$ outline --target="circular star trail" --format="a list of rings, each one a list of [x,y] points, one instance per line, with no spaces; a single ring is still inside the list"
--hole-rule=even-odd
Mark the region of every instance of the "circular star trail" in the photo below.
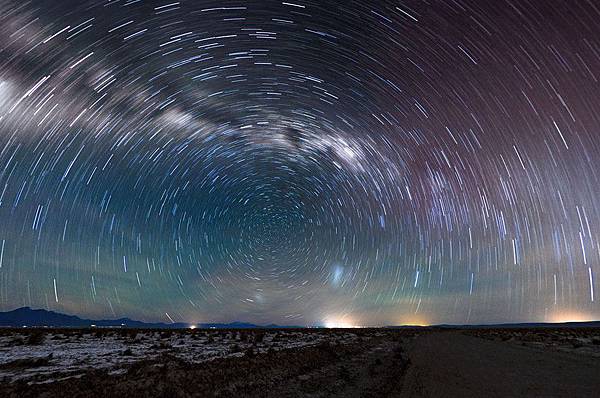
[[[2,1],[0,8],[0,306],[3,310],[25,305],[90,316],[127,316],[144,320],[179,321],[246,321],[301,325],[330,324],[380,325],[406,323],[481,322],[599,318],[600,310],[594,290],[600,268],[600,141],[600,9],[591,1],[388,1],[69,1]]]

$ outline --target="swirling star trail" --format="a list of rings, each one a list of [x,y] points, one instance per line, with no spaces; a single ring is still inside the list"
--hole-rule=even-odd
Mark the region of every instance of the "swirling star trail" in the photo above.
[[[88,316],[128,316],[143,320],[272,322],[297,325],[332,324],[384,325],[404,323],[479,322],[600,318],[597,287],[600,268],[600,21],[600,7],[592,1],[262,1],[15,1],[0,1],[0,307],[5,310],[25,305]]]

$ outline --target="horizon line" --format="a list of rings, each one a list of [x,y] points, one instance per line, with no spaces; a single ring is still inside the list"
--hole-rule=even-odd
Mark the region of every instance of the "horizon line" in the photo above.
[[[556,322],[548,321],[510,321],[475,323],[451,323],[413,324],[409,323],[403,324],[370,325],[327,326],[324,324],[300,325],[288,324],[280,324],[273,322],[262,324],[248,321],[234,320],[228,322],[224,321],[191,322],[181,321],[171,321],[170,323],[162,321],[142,321],[125,316],[117,318],[97,319],[82,318],[83,315],[78,315],[60,312],[44,308],[35,308],[28,306],[21,306],[10,310],[0,311],[0,313],[7,313],[22,309],[28,309],[34,311],[44,311],[67,316],[73,316],[85,321],[116,321],[126,319],[130,321],[148,324],[175,325],[180,324],[185,324],[189,326],[176,329],[184,329],[188,328],[197,329],[211,329],[211,327],[199,327],[199,325],[223,325],[244,324],[251,325],[258,329],[263,328],[275,327],[298,329],[323,328],[321,329],[358,329],[412,327],[416,328],[439,327],[473,327],[523,325],[562,325],[571,324],[600,323],[600,319],[591,320],[568,320]],[[114,325],[115,327],[126,326],[124,323],[120,325]]]

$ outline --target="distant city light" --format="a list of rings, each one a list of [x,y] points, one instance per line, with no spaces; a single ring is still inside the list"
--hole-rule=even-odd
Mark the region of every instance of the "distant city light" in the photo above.
[[[359,325],[355,325],[352,320],[343,317],[341,318],[329,318],[324,321],[324,327],[329,328],[356,328],[360,327]]]
[[[553,314],[549,316],[548,322],[556,323],[579,322],[593,321],[598,320],[587,314],[582,312],[565,310],[566,311],[560,311]]]

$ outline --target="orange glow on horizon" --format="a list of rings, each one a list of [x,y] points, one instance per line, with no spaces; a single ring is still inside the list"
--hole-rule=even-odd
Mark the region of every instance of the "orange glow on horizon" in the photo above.
[[[590,315],[582,312],[576,311],[567,310],[563,311],[559,311],[553,314],[549,314],[548,321],[554,323],[580,322],[597,321],[599,319],[595,319]]]
[[[401,318],[397,321],[395,326],[417,326],[422,327],[431,326],[432,322],[423,317],[415,316],[409,316]]]

